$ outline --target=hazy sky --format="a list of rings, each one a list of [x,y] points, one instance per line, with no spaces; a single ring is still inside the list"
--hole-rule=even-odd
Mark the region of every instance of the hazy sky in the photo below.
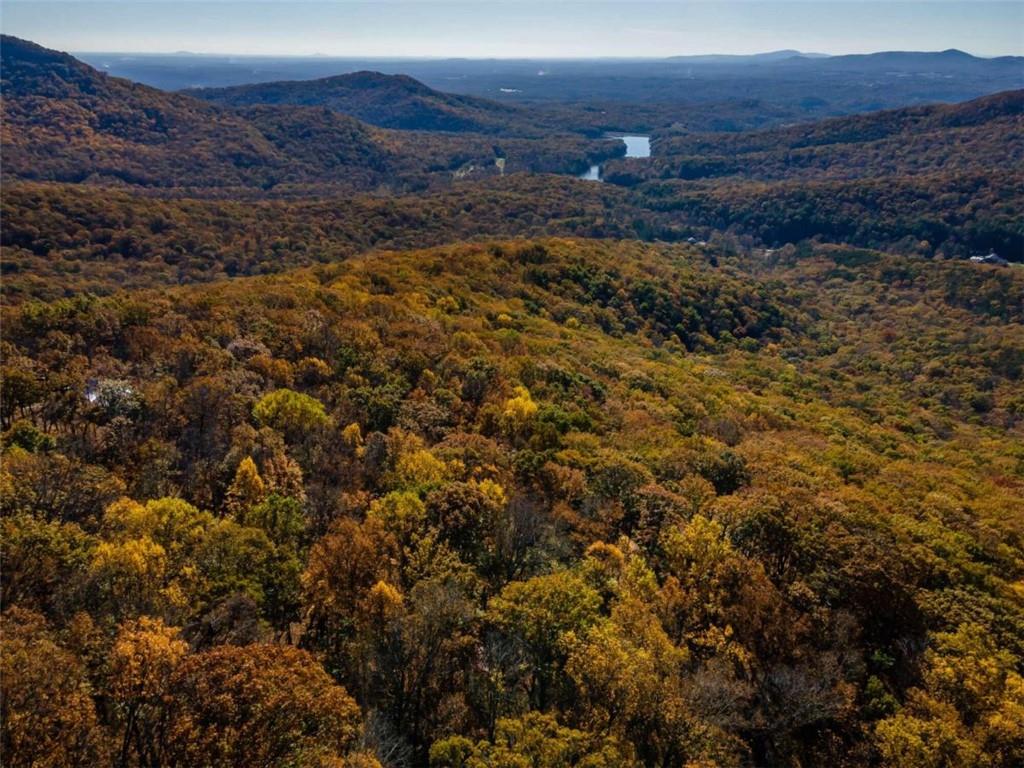
[[[206,53],[359,56],[477,57],[534,57],[659,56],[708,53],[749,53],[787,48],[832,53],[958,48],[983,56],[1024,54],[1024,0],[1009,2],[920,0],[913,2],[803,0],[795,2],[756,0],[715,2],[682,0],[605,2],[519,1],[436,2],[403,0],[370,2],[278,0],[274,2],[171,0],[6,0],[2,7],[2,31],[66,51],[167,52],[183,50]]]

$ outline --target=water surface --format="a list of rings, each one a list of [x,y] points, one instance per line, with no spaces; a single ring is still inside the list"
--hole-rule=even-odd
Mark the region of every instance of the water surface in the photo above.
[[[650,136],[613,134],[607,134],[605,138],[613,138],[623,141],[626,147],[625,158],[649,158],[651,154],[650,147]],[[585,173],[581,174],[577,177],[584,180],[603,181],[601,174],[601,166],[596,164],[591,166]]]
[[[617,135],[614,137],[620,139],[626,144],[626,152],[625,157],[630,158],[649,158],[651,154],[650,145],[650,136],[626,135]]]

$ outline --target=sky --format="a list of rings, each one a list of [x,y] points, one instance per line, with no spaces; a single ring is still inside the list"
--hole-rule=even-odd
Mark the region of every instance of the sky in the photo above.
[[[285,0],[271,2],[175,0],[4,0],[0,14],[2,31],[68,52],[189,52],[241,55],[323,55],[353,57],[579,58],[598,57],[651,57],[715,53],[750,53],[788,49],[835,54],[898,50],[938,50],[958,48],[979,56],[1024,55],[1024,0],[993,2],[982,0],[891,2],[884,0],[796,0],[682,0],[599,2],[487,0],[436,3],[426,0],[378,0],[374,2]]]

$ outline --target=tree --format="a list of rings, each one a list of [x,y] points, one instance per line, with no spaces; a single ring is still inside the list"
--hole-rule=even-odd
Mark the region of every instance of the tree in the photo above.
[[[597,543],[588,548],[583,566],[589,581],[605,583],[611,603],[610,615],[580,634],[570,633],[563,642],[568,652],[565,670],[575,692],[573,710],[580,725],[591,732],[611,734],[632,745],[644,765],[738,765],[744,749],[726,729],[742,723],[741,714],[749,704],[749,691],[735,679],[697,667],[686,648],[675,646],[652,608],[658,584],[635,546],[624,540],[623,548]]]
[[[301,503],[293,497],[271,494],[251,510],[247,516],[249,525],[263,530],[276,545],[297,552],[306,532],[306,522]]]
[[[400,568],[402,568],[412,549],[428,531],[426,508],[423,502],[417,494],[409,491],[393,491],[373,501],[367,514],[367,520],[372,521],[393,537],[402,549]]]
[[[48,520],[77,523],[88,531],[94,530],[103,513],[104,508],[124,494],[125,486],[122,480],[104,468],[59,454],[31,454],[20,448],[12,448],[4,451],[0,468],[0,508],[6,514],[21,512]]]
[[[519,718],[507,718],[498,721],[494,740],[475,743],[463,737],[455,736],[435,742],[430,749],[430,768],[562,768],[566,766],[577,766],[581,768],[634,768],[639,765],[628,746],[610,737],[593,734],[560,725],[553,715],[536,712],[531,712]]]
[[[386,536],[381,526],[371,521],[361,524],[349,518],[342,518],[333,525],[331,531],[312,545],[301,580],[304,609],[308,626],[308,642],[326,654],[332,672],[345,665],[344,650],[354,631],[358,607],[369,589],[388,573],[388,563],[382,544]]]
[[[3,553],[3,562],[0,571],[0,605],[9,606],[15,605],[44,613],[52,618],[65,616],[75,609],[83,597],[82,592],[96,542],[95,538],[86,534],[75,524],[44,521],[28,515],[16,515],[0,517],[0,549]]]
[[[121,542],[133,539],[147,538],[162,547],[167,556],[170,572],[175,573],[192,564],[196,549],[214,522],[213,516],[178,498],[166,497],[140,504],[130,499],[123,498],[107,507],[103,517],[103,534],[108,541]]]
[[[340,758],[357,744],[361,723],[360,709],[344,688],[334,683],[312,656],[294,647],[260,644],[245,646],[222,646],[190,656],[178,665],[170,680],[167,764],[202,765],[212,768],[246,768],[253,765],[316,765],[331,758]]]
[[[875,730],[875,744],[887,763],[895,768],[951,768],[958,765],[977,765],[986,768],[1009,768],[1020,764],[1024,753],[1024,680],[1016,670],[1017,660],[1009,653],[996,647],[981,626],[964,624],[952,632],[937,633],[934,646],[925,654],[924,689],[912,689],[904,709],[878,723]]]
[[[730,592],[733,585],[732,575],[743,572],[739,566],[740,556],[728,542],[722,524],[697,514],[687,523],[666,529],[661,536],[660,548],[664,553],[664,562],[667,575],[662,587],[663,603],[667,610],[666,622],[678,642],[713,625],[723,623],[723,612],[733,596]]]
[[[180,499],[166,498],[148,501],[143,505],[125,497],[108,506],[104,513],[102,527],[105,540],[99,543],[94,554],[90,575],[94,591],[103,606],[121,620],[142,613],[180,617],[196,606],[201,596],[203,572],[196,559],[215,522],[213,517]]]
[[[188,644],[179,638],[179,630],[166,626],[158,619],[142,617],[122,624],[109,655],[109,692],[118,710],[122,731],[118,754],[118,765],[128,766],[133,753],[139,764],[152,766],[164,764],[168,747],[166,740],[166,703],[171,675],[188,652]]]
[[[294,499],[299,502],[304,502],[306,498],[302,470],[296,461],[281,451],[275,451],[263,459],[264,479],[267,493]]]
[[[243,525],[247,524],[247,516],[264,498],[266,494],[266,487],[252,458],[247,456],[239,464],[232,483],[228,490],[225,500],[225,509],[236,521]]]
[[[44,396],[44,390],[32,368],[30,358],[21,358],[22,366],[5,364],[0,371],[0,429],[6,430],[10,428],[16,414],[25,410]],[[9,356],[5,354],[5,359],[13,364]]]
[[[875,729],[875,742],[885,766],[893,768],[954,768],[958,766],[974,765],[979,766],[984,764],[977,744],[973,743],[962,727],[955,709],[951,705],[943,704],[918,693],[914,693],[909,697],[910,711],[899,713],[878,723]]]
[[[246,594],[254,600],[264,615],[275,627],[282,628],[295,620],[299,605],[300,578],[302,566],[295,551],[275,546],[264,531],[258,528],[241,526],[229,520],[218,520],[209,529],[195,553],[195,566],[201,576],[197,598],[200,606],[208,607],[232,594]]]
[[[538,406],[533,400],[528,389],[522,386],[516,386],[512,397],[506,400],[501,415],[501,424],[504,431],[512,438],[519,438],[526,435],[538,411]]]
[[[165,607],[166,594],[163,590],[167,582],[167,555],[163,547],[147,537],[116,542],[101,542],[95,549],[90,567],[89,578],[98,601],[103,610],[116,618],[125,618],[143,613],[160,613]]]
[[[285,388],[281,388],[273,391],[262,397],[254,406],[253,415],[260,423],[271,427],[285,434],[288,439],[298,441],[305,434],[327,426],[330,421],[321,402],[307,395]]]
[[[105,763],[109,753],[108,741],[99,724],[90,686],[81,663],[74,655],[60,646],[41,615],[15,607],[7,610],[2,617],[3,630],[0,640],[0,674],[3,698],[3,717],[0,726],[4,764],[13,768],[84,768]]]
[[[493,531],[497,524],[500,511],[505,502],[503,489],[491,480],[483,483],[450,483],[430,493],[426,500],[427,515],[432,525],[436,526],[442,538],[470,563],[480,563],[484,554],[493,543]]]
[[[450,472],[449,466],[425,449],[414,449],[401,452],[395,460],[395,467],[390,479],[391,484],[395,489],[413,491],[419,493],[429,491],[438,486],[447,478]]]
[[[667,706],[670,702],[658,696],[660,683],[655,660],[650,652],[633,644],[612,621],[604,621],[590,628],[583,637],[569,636],[566,641],[569,650],[565,671],[577,690],[587,726],[597,732],[627,733],[632,719],[652,715],[658,706]]]
[[[476,645],[473,629],[477,611],[472,581],[459,572],[431,575],[419,580],[406,596],[389,584],[380,581],[369,592],[360,607],[359,643],[356,650],[364,696],[377,702],[399,733],[406,734],[413,753],[423,758],[436,735],[464,722],[468,715],[461,684],[474,657]]]
[[[510,583],[488,602],[488,619],[500,631],[522,643],[533,662],[534,673],[528,682],[532,703],[541,710],[548,706],[552,687],[556,684],[564,659],[563,637],[570,632],[580,635],[598,620],[602,602],[600,595],[579,576],[569,570],[535,577],[527,581]]]

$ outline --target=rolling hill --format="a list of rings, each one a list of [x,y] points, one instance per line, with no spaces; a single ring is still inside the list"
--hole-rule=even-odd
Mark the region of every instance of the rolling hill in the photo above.
[[[960,104],[941,104],[870,113],[760,131],[670,135],[654,142],[652,160],[611,160],[603,166],[605,180],[635,189],[648,208],[681,216],[685,221],[752,234],[772,246],[813,237],[928,255],[986,253],[993,250],[1008,260],[1024,261],[1024,109],[1024,90],[986,96]]]
[[[653,163],[635,164],[646,178],[682,178],[735,177],[756,179],[851,178],[954,170],[973,171],[1024,169],[1024,89],[992,95],[959,104],[940,104],[869,113],[768,130],[731,133],[689,133],[667,136],[655,143]]]
[[[321,106],[282,105],[220,106],[186,95],[166,92],[108,76],[65,54],[11,37],[2,38],[3,133],[4,175],[6,179],[189,189],[198,192],[302,193],[306,191],[409,191],[466,177],[519,171],[578,172],[594,159],[607,157],[619,150],[611,144],[565,134],[533,139],[442,133],[389,131]]]
[[[866,54],[851,54],[829,57],[817,63],[823,71],[868,72],[937,73],[944,74],[985,73],[994,77],[1016,77],[1020,82],[1024,77],[1024,56],[1005,56],[989,58],[975,56],[958,49],[949,49],[936,52],[888,51]],[[801,66],[799,62],[789,61],[796,66]]]
[[[223,88],[189,89],[188,94],[218,104],[235,107],[257,105],[295,105],[324,107],[381,127],[393,129],[508,134],[525,131],[530,135],[537,135],[537,127],[530,125],[528,117],[519,109],[476,97],[452,95],[435,90],[406,75],[390,75],[369,71],[360,72],[304,81],[283,81]]]
[[[808,53],[793,49],[783,49],[781,50],[752,54],[720,54],[680,55],[667,57],[667,61],[683,64],[694,65],[746,65],[775,63],[795,58],[807,58],[814,59],[829,58],[828,54]]]
[[[70,56],[7,36],[2,39],[3,134],[4,174],[9,177],[72,182],[101,182],[160,187],[219,187],[272,186],[277,176],[297,171],[304,161],[302,154],[294,155],[278,136],[264,132],[256,122],[239,113],[179,94],[172,94],[104,75]],[[326,133],[333,149],[329,175],[357,189],[381,181],[377,170],[388,164],[388,159],[370,128],[352,119],[313,110],[294,110],[287,115],[291,130]]]

